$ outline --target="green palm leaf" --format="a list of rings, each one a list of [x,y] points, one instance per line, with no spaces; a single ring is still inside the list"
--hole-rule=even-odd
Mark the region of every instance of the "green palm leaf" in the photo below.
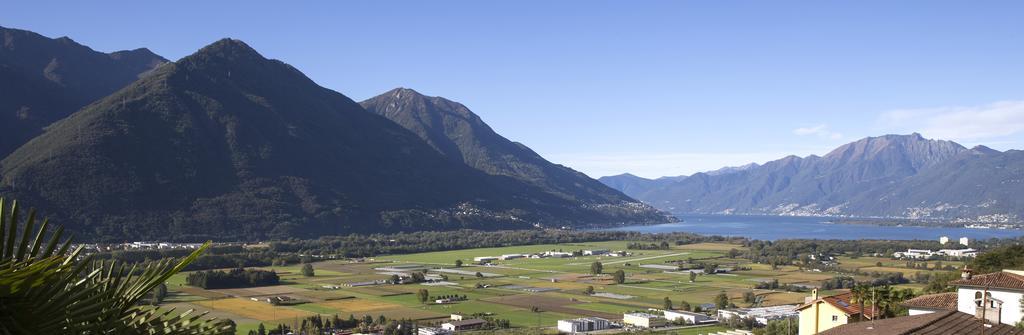
[[[63,230],[59,227],[49,234],[49,224],[46,220],[36,229],[36,210],[30,210],[25,222],[20,221],[18,203],[14,202],[8,211],[4,199],[0,198],[0,334],[233,334],[233,328],[228,321],[204,317],[205,313],[195,314],[190,310],[182,313],[139,305],[140,300],[152,290],[191,263],[210,247],[208,242],[188,256],[178,261],[167,259],[152,263],[141,269],[113,261],[108,262],[94,261],[88,256],[82,257],[82,247],[70,251],[70,239],[61,242]]]

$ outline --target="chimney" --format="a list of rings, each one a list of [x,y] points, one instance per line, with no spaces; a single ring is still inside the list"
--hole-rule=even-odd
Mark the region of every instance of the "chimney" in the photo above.
[[[961,277],[963,279],[968,279],[966,280],[972,279],[973,273],[973,271],[965,264],[962,270]]]
[[[805,304],[808,304],[818,299],[818,290],[819,289],[816,288],[812,289],[811,296],[809,297],[805,297]]]

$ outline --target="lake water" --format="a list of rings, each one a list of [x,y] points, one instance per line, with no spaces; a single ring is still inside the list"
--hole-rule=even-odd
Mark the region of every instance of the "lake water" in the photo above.
[[[983,229],[895,226],[884,226],[864,224],[845,224],[829,223],[830,218],[814,217],[751,216],[743,215],[683,215],[675,215],[685,222],[654,225],[617,227],[608,230],[625,231],[633,231],[649,233],[686,232],[707,235],[738,236],[761,240],[796,239],[844,239],[937,240],[941,236],[947,236],[954,241],[962,237],[967,237],[973,240],[979,239],[1016,237],[1024,235],[1024,230]]]

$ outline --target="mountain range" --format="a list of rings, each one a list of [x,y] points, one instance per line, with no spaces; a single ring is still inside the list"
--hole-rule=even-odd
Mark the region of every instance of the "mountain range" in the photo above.
[[[642,178],[630,175],[602,177],[600,181],[629,195],[667,211],[678,213],[756,214],[779,215],[815,215],[950,220],[970,222],[1018,222],[1024,215],[1024,152],[1018,150],[998,151],[982,146],[967,148],[955,142],[926,139],[915,133],[908,135],[890,135],[866,138],[838,147],[824,156],[786,157],[760,165],[756,164],[681,177],[671,180]]]
[[[48,111],[48,119],[16,125],[31,139],[5,143],[16,148],[0,162],[0,193],[44,209],[45,214],[87,240],[245,240],[341,234],[472,228],[500,229],[668,222],[671,217],[577,172],[548,162],[525,146],[502,138],[463,105],[440,98],[429,98],[407,89],[394,90],[359,104],[340,93],[321,87],[289,64],[265,58],[243,42],[225,38],[173,63],[154,55],[150,62],[103,62],[118,66],[114,80],[82,69],[51,85],[53,90],[32,91],[43,98],[30,101],[0,93],[7,107],[72,96],[75,102]],[[46,81],[32,77],[48,70],[29,65],[45,62],[31,56],[22,45],[48,45],[48,53],[36,53],[40,58],[55,57],[62,64],[78,64],[82,58],[127,59],[132,57],[94,52],[65,38],[51,39],[27,32],[8,29],[14,48],[0,49],[0,64],[6,69],[22,69],[27,75],[3,75],[1,81],[13,85]],[[86,94],[79,88],[92,81],[105,83]]]
[[[0,27],[0,93],[0,146],[0,158],[8,155],[15,149],[41,133],[44,127],[71,114],[84,106],[117,90],[138,79],[167,60],[144,48],[110,53],[97,52],[66,37],[51,39],[29,31]]]

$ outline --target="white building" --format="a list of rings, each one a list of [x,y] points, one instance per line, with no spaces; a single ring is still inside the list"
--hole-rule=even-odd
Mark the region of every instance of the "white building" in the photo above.
[[[772,320],[790,318],[799,316],[798,305],[780,305],[778,306],[752,308],[746,308],[724,309],[718,311],[718,320],[723,321],[732,318],[752,318],[760,325],[767,325],[768,321]]]
[[[696,324],[717,321],[703,313],[698,313],[686,311],[676,310],[664,310],[664,317],[669,321],[675,321],[684,320],[691,324]]]
[[[1023,316],[1021,300],[1024,296],[1024,271],[1018,270],[1005,270],[993,273],[978,275],[972,275],[971,270],[965,270],[961,279],[950,283],[957,286],[957,310],[981,318],[983,310],[986,319],[996,322],[1011,325],[1021,321]]]
[[[609,252],[609,250],[603,249],[595,249],[593,250],[584,250],[583,253],[584,256],[599,255],[605,254]]]
[[[976,257],[978,252],[974,249],[970,248],[966,248],[964,249],[941,249],[938,253],[946,256],[955,257]]]
[[[964,246],[968,246],[969,244],[969,239],[966,237],[962,237],[959,239],[959,243]]]
[[[926,259],[930,257],[935,254],[931,250],[921,249],[909,249],[905,252],[895,252],[893,256],[897,258],[905,258],[922,259]]]
[[[440,328],[428,327],[418,327],[418,335],[450,335],[454,333],[452,331]]]
[[[569,252],[559,252],[549,251],[544,253],[545,256],[556,258],[567,258],[572,257],[573,254]]]
[[[664,327],[668,322],[662,317],[647,313],[626,313],[623,317],[623,324],[626,325],[644,328]]]
[[[498,257],[486,256],[482,256],[480,257],[474,257],[474,262],[480,263],[494,261],[494,260],[498,260]]]
[[[902,305],[908,308],[910,315],[918,315],[946,311],[957,311],[971,315],[979,319],[983,317],[993,323],[1000,323],[1008,325],[1014,325],[1022,320],[1024,313],[1021,300],[1024,299],[1024,271],[1018,270],[1005,270],[998,272],[980,275],[974,275],[970,270],[964,269],[961,279],[949,283],[957,286],[957,292],[924,295],[905,301]]]
[[[482,326],[486,324],[486,320],[476,319],[463,319],[465,320],[454,321],[450,321],[441,325],[441,328],[446,330],[453,331],[459,331],[475,329],[481,328]]]
[[[949,241],[949,237],[947,236],[941,236],[939,239],[939,243],[944,245],[948,243]]]
[[[516,259],[521,258],[526,258],[527,256],[528,255],[520,254],[504,254],[506,255],[501,255],[500,258],[502,260]]]
[[[582,318],[567,320],[559,320],[557,323],[557,328],[559,332],[570,333],[574,333],[585,332],[608,329],[611,323],[606,319],[594,317],[588,317],[586,318]]]

